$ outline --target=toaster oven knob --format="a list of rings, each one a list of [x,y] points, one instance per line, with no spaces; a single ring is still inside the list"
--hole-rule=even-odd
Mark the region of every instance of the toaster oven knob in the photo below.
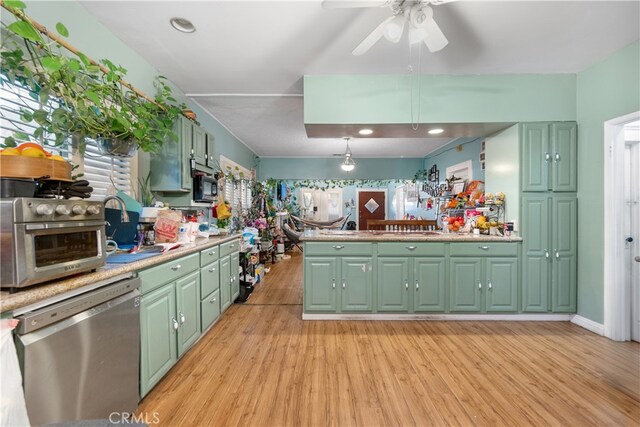
[[[100,213],[100,206],[94,205],[89,205],[86,210],[88,215],[96,215]]]
[[[54,209],[52,205],[46,204],[41,204],[36,207],[36,213],[39,215],[43,216],[47,216],[53,214]]]
[[[72,208],[72,213],[76,215],[84,215],[86,211],[86,209],[84,206],[80,205],[74,205]]]
[[[56,205],[55,212],[59,215],[68,215],[70,214],[70,210],[68,206],[64,205],[58,205],[57,207]]]

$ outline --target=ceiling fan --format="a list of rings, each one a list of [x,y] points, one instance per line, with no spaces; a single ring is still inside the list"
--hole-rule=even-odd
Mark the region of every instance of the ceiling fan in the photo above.
[[[323,0],[322,5],[325,9],[344,8],[389,7],[393,14],[386,19],[373,30],[352,52],[355,57],[365,53],[379,40],[383,37],[396,44],[401,38],[408,21],[408,38],[410,44],[424,42],[431,52],[436,52],[444,48],[449,42],[433,18],[433,10],[428,4],[436,5],[446,3],[455,0],[377,0],[369,1]]]
[[[344,154],[332,154],[335,156],[344,157],[344,161],[341,163],[341,167],[343,170],[348,172],[353,170],[356,164],[355,164],[351,150],[349,146],[350,137],[346,137],[342,139],[346,141],[346,150]]]

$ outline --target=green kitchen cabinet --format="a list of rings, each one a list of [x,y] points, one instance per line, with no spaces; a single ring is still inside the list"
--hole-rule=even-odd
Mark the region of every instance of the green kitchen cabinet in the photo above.
[[[337,293],[336,284],[339,279],[338,264],[336,257],[306,257],[304,261],[304,310],[308,312],[335,312],[337,308]]]
[[[377,297],[377,310],[380,312],[407,312],[409,308],[409,286],[410,278],[409,259],[404,257],[378,257],[377,264],[377,286],[378,290]]]
[[[199,337],[201,332],[200,315],[200,275],[198,254],[193,254],[141,271],[139,275],[141,282],[141,309],[140,318],[141,336],[140,391],[142,397],[152,388]]]
[[[230,255],[226,255],[220,259],[220,308],[221,313],[225,311],[230,306],[232,302],[231,297],[231,285],[232,281],[231,268],[231,259]]]
[[[519,261],[517,257],[504,257],[488,256],[468,257],[456,256],[450,258],[450,312],[518,312]]]
[[[203,129],[196,125],[192,123],[192,152],[193,158],[195,162],[196,168],[200,169],[201,167],[208,168],[207,137],[206,133]]]
[[[234,302],[239,296],[239,285],[240,281],[239,266],[239,254],[240,253],[236,252],[230,255],[230,269],[231,279],[230,288],[231,302]]]
[[[215,154],[215,138],[210,134],[206,134],[206,165],[210,171],[210,173],[219,168],[219,164],[216,159]]]
[[[359,258],[353,257],[343,257],[341,261],[340,277],[341,289],[339,297],[341,310],[343,312],[371,312],[373,307],[373,282],[372,261],[371,257],[363,257]]]
[[[555,122],[553,123],[525,123],[521,125],[521,157],[522,191],[529,192],[544,192],[548,191],[561,192],[572,192],[577,191],[577,124],[573,122]]]
[[[178,141],[167,141],[163,144],[159,153],[151,155],[150,162],[150,185],[152,191],[167,192],[190,192],[192,189],[192,181],[190,160],[192,152],[193,123],[181,116],[174,125],[173,131],[178,137]]]
[[[220,314],[220,280],[219,255],[219,246],[213,246],[200,252],[200,285],[201,307],[200,311],[201,315],[201,329],[203,332],[213,324],[218,318]]]
[[[414,312],[445,312],[445,283],[446,261],[444,257],[421,257],[413,259],[414,284],[413,307]]]
[[[577,291],[577,199],[574,195],[538,194],[525,193],[522,200],[523,272],[522,307],[524,312],[565,312],[572,313],[576,311]]]

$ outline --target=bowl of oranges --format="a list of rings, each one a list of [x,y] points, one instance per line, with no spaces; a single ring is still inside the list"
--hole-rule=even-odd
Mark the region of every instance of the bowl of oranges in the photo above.
[[[0,150],[0,177],[7,178],[42,179],[46,179],[64,181],[71,181],[71,166],[62,156],[53,154],[47,151],[44,147],[37,143],[33,142],[24,142],[15,147],[6,147]]]

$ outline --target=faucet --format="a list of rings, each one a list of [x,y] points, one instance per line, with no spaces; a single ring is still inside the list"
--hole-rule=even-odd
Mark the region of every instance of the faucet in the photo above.
[[[107,201],[108,202],[112,200],[115,201],[119,203],[121,208],[121,221],[122,223],[126,223],[130,222],[125,203],[120,197],[113,195],[111,195],[104,198],[103,202],[106,208]]]

